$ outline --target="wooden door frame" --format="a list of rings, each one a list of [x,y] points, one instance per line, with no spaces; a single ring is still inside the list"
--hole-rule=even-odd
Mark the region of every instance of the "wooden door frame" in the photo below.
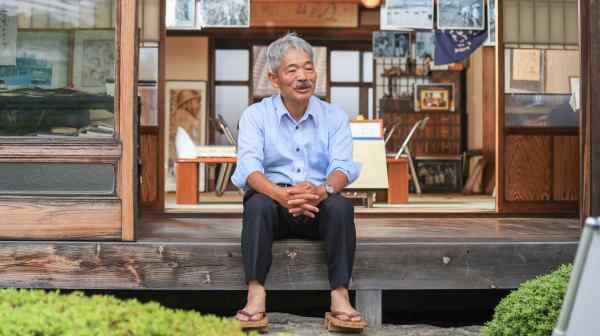
[[[580,178],[579,198],[578,202],[558,202],[554,201],[532,202],[510,202],[506,200],[505,143],[508,133],[505,127],[505,53],[503,33],[504,27],[503,16],[504,0],[496,0],[496,7],[497,18],[496,25],[496,112],[496,133],[495,137],[496,159],[495,165],[496,175],[496,212],[500,214],[546,214],[551,213],[574,214],[578,212],[581,217],[585,212],[582,207],[585,194],[584,190],[586,183]],[[589,70],[589,64],[585,63],[589,49],[585,49],[584,44],[585,39],[582,35],[580,44],[582,96],[582,102],[585,102],[584,97],[585,88],[588,83],[585,75]],[[591,126],[586,124],[585,113],[590,110],[582,103],[579,133],[580,144],[584,143],[584,129]],[[580,6],[580,33],[583,34],[585,22],[589,25],[589,18],[584,10]],[[586,150],[582,147],[579,158],[580,162],[580,176],[584,176],[582,168],[588,159],[584,157]],[[579,5],[582,6],[591,0],[579,0]]]

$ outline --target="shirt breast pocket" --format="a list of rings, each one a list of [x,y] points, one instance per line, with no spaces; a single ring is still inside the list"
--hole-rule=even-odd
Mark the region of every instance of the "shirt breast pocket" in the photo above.
[[[329,165],[330,159],[329,151],[328,150],[327,145],[320,141],[312,145],[310,150],[308,159],[312,167],[314,167],[318,170],[323,170],[323,174]]]

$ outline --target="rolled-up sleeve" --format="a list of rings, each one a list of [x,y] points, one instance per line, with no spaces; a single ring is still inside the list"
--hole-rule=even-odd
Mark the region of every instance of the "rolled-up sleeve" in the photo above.
[[[330,143],[329,150],[330,157],[331,159],[327,171],[327,177],[334,171],[338,170],[345,174],[348,180],[348,184],[350,184],[356,180],[360,174],[361,168],[360,163],[352,160],[352,144],[353,142],[348,118],[345,112],[338,108],[337,114],[339,117],[330,136],[329,143]]]
[[[263,161],[264,155],[264,131],[257,117],[259,112],[253,105],[244,111],[240,120],[237,148],[237,163],[236,168],[231,180],[234,185],[240,188],[247,188],[247,179],[250,174],[257,171],[264,173]]]

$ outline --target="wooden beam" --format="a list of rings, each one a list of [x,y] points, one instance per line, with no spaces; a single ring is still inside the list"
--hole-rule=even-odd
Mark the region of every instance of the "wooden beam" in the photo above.
[[[119,93],[118,98],[119,103],[118,118],[118,132],[122,145],[122,155],[118,170],[119,178],[118,191],[122,204],[121,219],[123,240],[134,240],[134,232],[136,197],[135,191],[138,183],[137,175],[136,148],[136,132],[137,78],[137,18],[137,0],[118,1],[118,36],[119,46],[118,69],[119,73],[118,82]]]
[[[155,289],[225,290],[245,290],[240,244],[232,242],[197,243],[175,242],[50,242],[5,241],[0,246],[0,287],[42,288]],[[426,289],[471,289],[514,288],[526,280],[555,269],[558,265],[573,261],[577,245],[576,239],[552,242],[465,242],[461,243],[443,242],[358,242],[351,289],[383,290]],[[321,243],[290,240],[275,243],[273,247],[273,262],[266,287],[275,290],[329,290],[325,250]]]

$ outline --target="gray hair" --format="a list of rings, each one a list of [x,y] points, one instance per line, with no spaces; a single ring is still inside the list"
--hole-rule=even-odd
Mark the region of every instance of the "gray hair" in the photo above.
[[[297,50],[302,51],[309,55],[311,62],[314,61],[313,49],[311,45],[295,33],[288,33],[288,34],[271,43],[268,47],[266,52],[267,64],[270,72],[276,73],[280,66],[282,60],[290,48],[293,48]]]

